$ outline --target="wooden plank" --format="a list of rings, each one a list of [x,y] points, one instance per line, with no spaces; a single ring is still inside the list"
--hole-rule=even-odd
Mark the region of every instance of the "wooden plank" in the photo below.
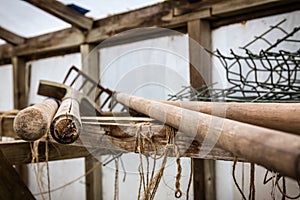
[[[14,51],[15,55],[22,56],[28,56],[34,54],[43,54],[56,51],[63,50],[78,48],[79,49],[80,44],[84,43],[85,39],[83,33],[77,29],[73,28],[69,28],[61,31],[57,31],[52,33],[46,34],[39,36],[27,39],[26,43],[25,43],[14,48]]]
[[[282,2],[282,0],[266,0],[262,1],[258,0],[250,0],[252,1],[244,0],[228,0],[226,1],[222,1],[212,6],[212,15],[221,16],[227,16],[232,14],[236,15],[242,13],[253,11],[257,9],[261,9],[262,6],[265,7],[273,6],[277,4],[278,3]]]
[[[2,142],[0,144],[0,149],[7,158],[11,164],[15,165],[19,165],[31,163],[32,157],[31,153],[30,142],[25,141],[21,140],[14,140],[16,141]],[[89,151],[83,146],[67,145],[60,144],[53,141],[49,143],[49,154],[48,152],[49,157],[49,161],[51,161],[69,159],[84,157],[89,155]],[[45,141],[40,141],[39,146],[39,161],[43,163],[46,159],[45,154]]]
[[[91,29],[93,24],[93,20],[74,10],[66,6],[62,3],[58,1],[52,0],[45,1],[35,0],[24,0],[27,2],[51,14],[69,23],[74,26],[84,29]]]
[[[0,149],[0,199],[7,199],[22,200],[24,199],[28,200],[35,199],[35,198],[30,191],[11,164]]]
[[[26,107],[28,103],[28,73],[26,66],[26,62],[24,58],[17,57],[13,57],[12,59],[13,71],[14,95],[14,108],[17,109],[22,109]]]
[[[132,11],[113,16],[95,22],[95,28],[90,31],[87,36],[87,42],[93,42],[102,41],[118,33],[135,28],[158,26],[163,23],[162,22],[161,18],[166,15],[167,15],[171,12],[173,7],[179,3],[175,2],[168,1],[161,3],[155,5]]]
[[[80,46],[82,65],[82,71],[90,77],[97,82],[99,80],[100,76],[99,49],[93,49],[97,46],[88,44],[84,44]],[[86,176],[86,199],[91,200],[101,200],[103,199],[102,190],[102,169],[100,166],[91,173]],[[91,155],[91,156],[85,158],[85,171],[87,172],[91,169],[96,165],[98,165],[98,160]],[[89,91],[89,88],[83,88],[83,92],[86,93]]]
[[[7,42],[12,44],[15,45],[23,44],[25,42],[25,38],[18,35],[12,32],[11,32],[4,28],[0,26],[0,38],[6,41]]]

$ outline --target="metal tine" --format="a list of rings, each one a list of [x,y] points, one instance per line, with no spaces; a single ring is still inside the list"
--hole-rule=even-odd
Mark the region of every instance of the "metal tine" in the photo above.
[[[95,96],[94,101],[96,102],[100,97],[100,96],[104,91],[105,90],[100,90],[98,94]]]
[[[93,85],[87,93],[86,95],[89,96],[94,89],[96,88],[96,84],[91,83],[93,84]]]
[[[78,73],[71,83],[70,86],[73,86],[77,79],[79,78],[80,74]]]
[[[112,96],[108,96],[102,104],[100,108],[103,109],[103,108],[109,100],[111,97]]]
[[[67,73],[67,75],[66,75],[64,80],[63,83],[64,84],[65,84],[70,75],[73,70],[77,71],[75,66],[71,66],[71,67]]]
[[[81,86],[80,86],[78,90],[80,91],[80,89],[81,91],[84,86],[88,81],[88,79],[85,79]]]

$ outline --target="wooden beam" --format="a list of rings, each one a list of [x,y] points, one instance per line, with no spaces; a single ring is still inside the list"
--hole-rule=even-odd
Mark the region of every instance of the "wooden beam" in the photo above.
[[[54,0],[40,1],[42,0],[24,0],[27,2],[51,14],[65,21],[70,24],[79,28],[86,29],[91,29],[93,24],[93,20],[74,10],[66,6],[58,1]]]
[[[84,134],[81,135],[79,140],[72,144],[67,145],[58,143],[52,140],[49,143],[49,161],[68,159],[91,156],[91,152],[97,149],[97,156],[100,155],[110,154],[112,149],[113,151],[136,152],[135,143],[136,138],[130,133],[135,133],[137,128],[134,124],[130,125],[111,123],[104,119],[104,125],[99,126],[99,124],[92,121],[88,123],[83,123],[83,130]],[[4,142],[0,142],[0,148],[11,164],[18,165],[31,163],[32,158],[31,153],[30,142],[19,140],[13,140],[15,141]],[[178,133],[176,137],[176,141],[180,150],[185,150],[182,156],[187,157],[200,158],[204,157],[200,154],[200,143],[195,141],[190,137],[183,133]],[[157,149],[163,150],[164,145],[166,145],[166,128],[160,125],[151,125],[151,129],[154,134],[153,140],[157,146]],[[234,160],[235,155],[218,147],[214,147],[204,158],[207,159]],[[45,161],[45,140],[41,138],[39,146],[39,158],[40,162]],[[149,126],[143,126],[142,131],[146,133],[149,129]],[[152,147],[145,148],[145,153],[153,151]],[[243,157],[238,160],[244,161]],[[124,119],[120,120],[124,122]]]
[[[12,44],[15,45],[23,44],[25,42],[25,38],[22,37],[12,32],[11,32],[4,28],[0,26],[0,38],[6,41],[7,42]]]
[[[25,199],[30,200],[36,199],[35,198],[30,191],[18,174],[9,161],[5,156],[5,155],[0,148],[0,199],[8,199],[21,200]]]
[[[17,165],[26,164],[31,163],[32,157],[30,145],[30,142],[25,141],[21,140],[17,140],[13,141],[5,142],[0,142],[0,149],[12,165]],[[78,158],[88,156],[90,152],[83,146],[79,146],[59,144],[59,143],[53,141],[48,143],[49,149],[49,154],[48,152],[49,157],[49,161]],[[46,142],[42,140],[39,144],[38,152],[39,156],[39,161],[43,163],[46,159],[45,154]]]
[[[148,27],[160,27],[171,28],[176,30],[185,27],[188,21],[199,19],[206,19],[212,22],[216,26],[221,25],[224,20],[227,24],[236,20],[236,16],[242,16],[250,11],[251,15],[247,15],[247,18],[243,18],[242,20],[250,19],[254,16],[265,16],[265,12],[269,15],[299,9],[299,3],[295,0],[269,0],[255,1],[247,6],[247,0],[241,0],[237,2],[243,2],[239,5],[235,5],[230,11],[230,5],[226,12],[221,12],[219,8],[222,1],[216,0],[188,4],[186,1],[166,1],[158,4],[133,11],[112,16],[94,22],[93,28],[84,34],[77,29],[71,28],[31,38],[30,38],[23,44],[13,47],[5,45],[0,45],[0,63],[6,63],[13,56],[25,56],[29,58],[37,58],[63,54],[76,51],[79,52],[80,45],[86,43],[98,43],[118,33],[135,28]],[[125,38],[129,43],[135,41],[134,36],[130,40]],[[212,16],[212,8],[215,7],[215,12]],[[236,1],[229,0],[228,4]],[[141,40],[141,36],[139,36],[137,40]],[[114,43],[110,45],[115,45],[120,43]],[[146,40],[147,35],[143,36]]]
[[[12,59],[13,71],[14,95],[14,108],[17,109],[22,109],[26,107],[28,103],[28,77],[26,65],[26,62],[24,58],[17,57],[13,57]]]

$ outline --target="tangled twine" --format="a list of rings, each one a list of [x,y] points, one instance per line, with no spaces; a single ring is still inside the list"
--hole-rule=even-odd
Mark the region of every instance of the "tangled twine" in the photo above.
[[[183,195],[180,189],[180,181],[182,169],[180,161],[180,156],[178,148],[175,143],[175,130],[167,125],[166,130],[166,135],[167,143],[164,149],[164,151],[161,157],[163,158],[162,163],[159,169],[155,175],[154,174],[156,162],[156,156],[157,150],[152,138],[153,134],[150,127],[148,130],[148,135],[146,135],[141,132],[141,128],[144,123],[140,123],[142,124],[137,124],[136,135],[136,141],[135,150],[139,153],[140,161],[138,169],[139,169],[140,178],[140,182],[138,192],[138,199],[149,200],[153,200],[157,191],[159,184],[164,173],[164,171],[167,161],[168,156],[171,152],[172,149],[176,156],[177,170],[175,188],[176,188],[175,193],[175,198],[179,198]],[[143,159],[142,155],[143,155],[145,149],[146,141],[150,144],[154,152],[154,164],[151,175],[150,180],[149,179],[149,158],[147,155],[146,159],[147,163],[147,167],[146,180],[145,179],[145,175],[143,167]],[[142,190],[145,192],[142,198]]]

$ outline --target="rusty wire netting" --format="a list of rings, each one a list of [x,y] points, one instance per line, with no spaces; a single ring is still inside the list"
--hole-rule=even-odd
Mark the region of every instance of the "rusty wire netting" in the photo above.
[[[184,87],[182,91],[170,96],[169,100],[185,100],[183,99],[193,100],[216,101],[220,100],[225,101],[232,101],[281,102],[295,102],[300,101],[300,50],[299,46],[300,42],[300,34],[296,34],[300,29],[300,27],[296,27],[290,32],[285,31],[282,26],[286,20],[283,20],[275,25],[270,27],[269,29],[244,46],[240,48],[243,53],[237,53],[231,49],[229,55],[225,55],[218,50],[210,53],[217,58],[225,69],[227,81],[230,87],[223,89],[217,89],[212,85],[196,89],[189,87]],[[253,52],[249,49],[259,42],[264,42],[264,47],[258,52]],[[280,37],[272,40],[267,36],[272,35],[280,35]],[[295,50],[287,49],[291,46],[299,48]],[[273,32],[280,32],[275,34]]]

